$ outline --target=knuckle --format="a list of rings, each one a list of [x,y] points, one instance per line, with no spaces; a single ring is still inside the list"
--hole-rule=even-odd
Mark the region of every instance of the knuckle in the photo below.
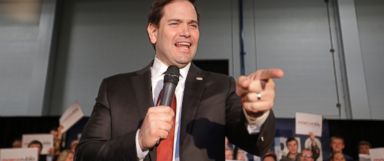
[[[155,132],[157,131],[151,130],[149,132],[150,137],[151,136],[156,136],[157,133]]]

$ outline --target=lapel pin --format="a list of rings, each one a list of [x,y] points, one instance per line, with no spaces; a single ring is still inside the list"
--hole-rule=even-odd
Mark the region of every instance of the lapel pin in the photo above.
[[[203,77],[196,77],[196,80],[200,80],[199,81],[203,80]]]

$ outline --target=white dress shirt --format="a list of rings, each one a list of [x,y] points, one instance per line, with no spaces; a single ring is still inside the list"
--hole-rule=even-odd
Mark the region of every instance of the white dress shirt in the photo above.
[[[181,116],[183,97],[186,78],[191,64],[190,62],[189,64],[180,70],[180,74],[179,81],[176,88],[175,92],[177,105],[176,108],[176,116],[174,144],[173,155],[173,161],[180,161],[179,152],[179,143],[180,135],[179,135]],[[168,67],[156,57],[155,58],[153,64],[151,68],[151,75],[152,91],[154,104],[155,106],[160,92],[163,86],[163,82],[164,74]],[[264,113],[261,117],[257,118],[257,119],[246,116],[248,122],[248,126],[247,128],[249,133],[255,133],[259,132],[261,126],[265,121],[269,115],[269,111]],[[138,137],[139,129],[136,134],[136,149],[139,160],[143,160],[148,153],[148,150],[144,151],[140,148]]]

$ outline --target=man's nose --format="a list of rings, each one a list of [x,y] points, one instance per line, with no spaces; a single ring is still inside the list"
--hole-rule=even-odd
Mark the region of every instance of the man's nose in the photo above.
[[[190,37],[190,29],[188,25],[186,24],[182,26],[180,36],[186,37]]]

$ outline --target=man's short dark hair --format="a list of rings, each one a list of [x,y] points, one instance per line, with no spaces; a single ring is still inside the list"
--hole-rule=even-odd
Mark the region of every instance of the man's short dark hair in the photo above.
[[[176,0],[154,0],[154,2],[152,3],[150,11],[148,15],[148,24],[153,24],[157,26],[159,26],[160,21],[164,14],[163,11],[164,7],[168,4]],[[195,0],[186,0],[193,4],[194,7],[197,15],[198,20],[199,22],[199,14],[196,8],[195,4]]]
[[[268,152],[262,157],[262,161],[263,160],[268,157],[272,157],[274,161],[277,161],[277,157],[276,154],[275,154],[272,152]]]
[[[42,149],[43,146],[41,142],[37,140],[35,140],[31,141],[28,145],[28,147],[29,147],[34,144],[38,144]]]
[[[335,135],[331,137],[331,142],[336,139],[337,141],[337,139],[342,141],[344,145],[344,138],[338,135]]]
[[[372,147],[371,143],[365,140],[363,140],[359,142],[359,146],[366,145],[370,147]]]
[[[286,141],[286,145],[288,145],[289,142],[294,141],[298,144],[298,143],[297,139],[293,137],[289,137]]]

